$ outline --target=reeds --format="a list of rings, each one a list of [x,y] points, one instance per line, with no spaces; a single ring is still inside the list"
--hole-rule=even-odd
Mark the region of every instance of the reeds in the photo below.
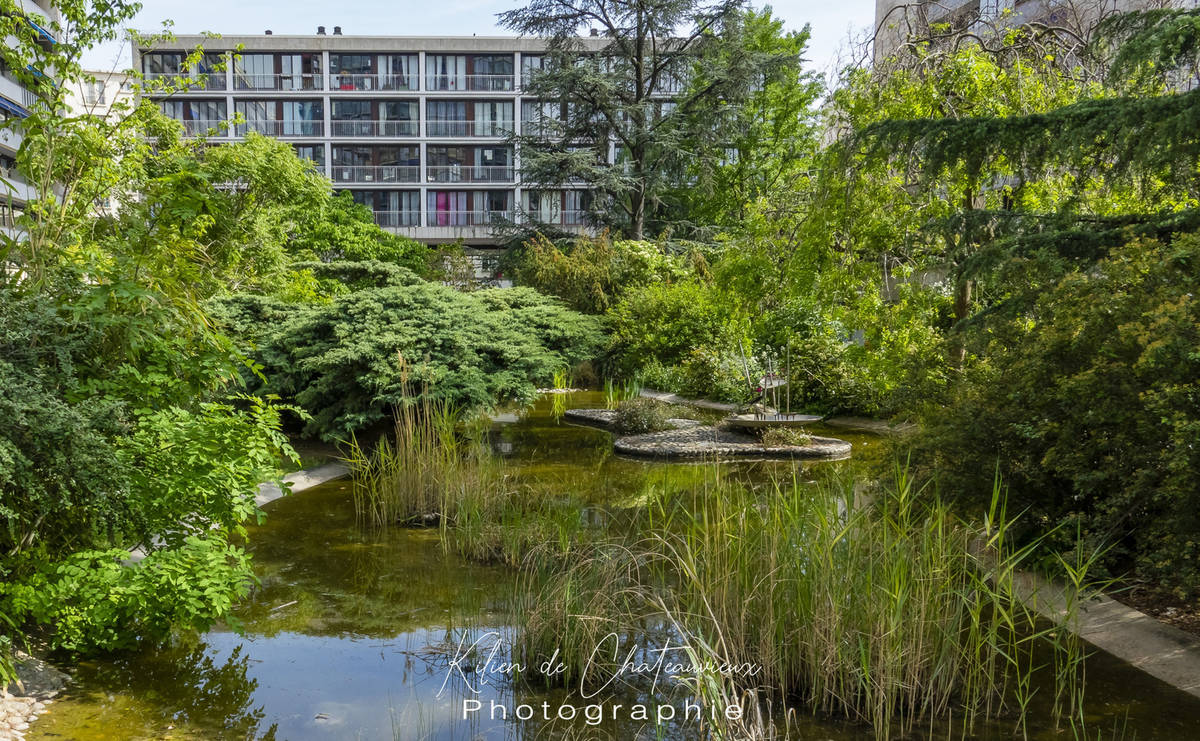
[[[778,483],[764,493],[725,478],[715,469],[704,485],[661,497],[623,536],[624,546],[601,550],[546,577],[518,614],[524,614],[522,652],[531,656],[581,642],[589,652],[598,633],[632,633],[653,614],[670,621],[691,652],[711,665],[762,667],[752,681],[706,675],[687,678],[700,695],[715,701],[748,692],[791,706],[868,723],[880,738],[911,733],[922,724],[953,720],[958,733],[969,736],[975,722],[1007,715],[1023,733],[1037,657],[1052,650],[1063,716],[1077,723],[1082,702],[1079,647],[1043,623],[1017,596],[1013,581],[1031,548],[1013,548],[998,487],[990,520],[975,528],[961,522],[935,498],[918,495],[901,469],[892,487],[856,497],[853,483],[834,479],[816,487]],[[1069,590],[1069,613],[1086,589],[1086,567],[1082,564]],[[586,656],[567,655],[568,676],[577,675]],[[731,737],[748,737],[744,720],[742,727],[726,729]],[[772,736],[768,718],[759,736]]]
[[[392,435],[382,437],[372,450],[365,448],[352,438],[345,459],[351,469],[354,506],[360,526],[378,528],[393,526],[439,526],[444,546],[476,561],[502,561],[514,566],[524,562],[531,552],[565,554],[575,546],[582,527],[579,503],[571,497],[517,483],[486,441],[486,428],[475,419],[465,421],[456,410],[423,394],[412,404],[395,411]]]

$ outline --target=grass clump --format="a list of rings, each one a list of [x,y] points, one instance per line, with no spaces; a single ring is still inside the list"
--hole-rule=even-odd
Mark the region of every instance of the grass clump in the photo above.
[[[618,433],[627,434],[640,434],[670,429],[671,425],[667,421],[671,415],[669,407],[661,402],[646,398],[632,398],[618,403],[616,407],[616,414],[613,426]]]
[[[554,491],[527,486],[515,481],[489,446],[483,425],[474,420],[464,420],[454,408],[423,395],[416,403],[397,409],[391,436],[384,436],[373,449],[366,449],[352,438],[346,460],[352,470],[354,506],[360,525],[377,528],[393,526],[439,526],[444,546],[474,560],[504,562],[517,566],[532,552],[565,554],[575,547],[583,529],[577,500]]]
[[[765,427],[760,434],[760,441],[764,447],[778,447],[805,446],[811,444],[813,437],[802,429],[786,427]]]

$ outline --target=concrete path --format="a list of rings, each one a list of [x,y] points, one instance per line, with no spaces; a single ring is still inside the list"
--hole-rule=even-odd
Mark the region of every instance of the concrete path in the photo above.
[[[1102,595],[1081,606],[1071,628],[1088,642],[1137,668],[1194,696],[1200,697],[1200,638],[1151,617]],[[1019,574],[1015,584],[1018,597],[1046,617],[1057,622],[1062,620],[1068,610],[1064,588],[1034,574]]]
[[[283,476],[284,481],[291,484],[291,492],[296,493],[330,481],[349,475],[349,468],[342,462],[332,462],[310,469],[298,471]],[[280,487],[273,483],[263,483],[258,486],[260,491],[256,497],[256,504],[261,508],[266,504],[282,497],[283,493]]]
[[[675,394],[648,389],[641,389],[640,396],[657,400],[666,403],[687,405],[695,407],[727,412],[738,412],[738,405],[705,400],[684,399]]]

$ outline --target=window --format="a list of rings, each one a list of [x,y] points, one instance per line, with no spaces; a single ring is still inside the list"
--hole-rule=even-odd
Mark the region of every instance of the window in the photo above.
[[[274,56],[270,54],[242,54],[235,58],[234,72],[236,88],[244,90],[249,89],[276,89],[276,84]]]
[[[323,169],[325,162],[325,146],[322,144],[311,145],[305,144],[298,144],[293,146],[298,157],[314,162],[319,169]]]
[[[323,106],[321,101],[242,101],[235,101],[235,111],[246,120],[239,127],[239,136],[251,130],[269,136],[321,136],[323,132]]]
[[[471,223],[468,201],[469,194],[464,191],[428,191],[427,196],[427,212],[430,226],[465,226]]]
[[[379,55],[377,61],[380,72],[380,89],[389,90],[417,90],[419,86],[418,79],[418,57],[415,53],[405,55]]]
[[[479,101],[473,103],[474,109],[474,128],[473,135],[495,137],[507,136],[511,133],[513,125],[513,103],[509,101]]]
[[[469,123],[467,119],[467,103],[459,101],[427,101],[427,132],[429,136],[467,136],[469,131]]]
[[[451,55],[439,54],[426,56],[426,64],[427,80],[426,85],[428,90],[467,90],[467,57],[463,55]]]
[[[278,89],[285,90],[310,90],[323,88],[321,81],[321,64],[322,58],[320,54],[307,53],[309,54],[289,54],[279,56],[280,75]]]
[[[351,190],[354,201],[371,209],[374,215],[376,223],[384,227],[420,226],[420,195],[418,191],[368,190]]]
[[[415,136],[419,133],[418,106],[416,101],[383,101],[343,100],[333,99],[331,116],[334,136]]]
[[[333,148],[333,166],[332,177],[335,182],[371,183],[418,182],[420,167],[420,155],[418,146],[395,146],[373,147],[365,146],[339,146]]]
[[[539,136],[550,136],[554,131],[557,123],[561,121],[561,114],[562,106],[557,102],[525,100],[522,103],[522,133]]]
[[[170,52],[155,52],[142,55],[142,67],[145,77],[156,77],[184,74],[183,64],[185,57],[184,53]]]
[[[185,132],[188,136],[213,135],[224,135],[223,125],[227,118],[226,102],[222,101],[214,101],[198,100],[194,101],[178,100],[159,101],[159,107],[167,117],[183,123]]]
[[[282,101],[283,136],[321,136],[323,131],[323,104],[319,101]]]
[[[527,87],[535,76],[547,68],[547,61],[545,57],[538,55],[522,55],[521,62],[522,86]]]
[[[477,55],[469,58],[468,87],[472,90],[495,91],[513,90],[513,55]]]

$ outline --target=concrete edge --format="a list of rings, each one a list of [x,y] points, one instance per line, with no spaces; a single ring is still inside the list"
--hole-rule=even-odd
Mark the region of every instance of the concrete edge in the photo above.
[[[350,470],[347,465],[339,461],[335,461],[314,468],[297,471],[284,476],[282,481],[291,484],[291,493],[296,493],[339,478],[349,475]],[[259,485],[259,492],[256,497],[256,503],[259,508],[284,496],[282,488],[272,482],[266,482]]]
[[[1120,603],[1108,596],[1096,595],[1077,607],[1075,618],[1065,626],[1092,645],[1137,668],[1195,697],[1200,698],[1200,638]],[[1062,623],[1069,607],[1065,586],[1034,574],[1022,573],[1016,575],[1014,585],[1018,598],[1040,614],[1057,623]]]

